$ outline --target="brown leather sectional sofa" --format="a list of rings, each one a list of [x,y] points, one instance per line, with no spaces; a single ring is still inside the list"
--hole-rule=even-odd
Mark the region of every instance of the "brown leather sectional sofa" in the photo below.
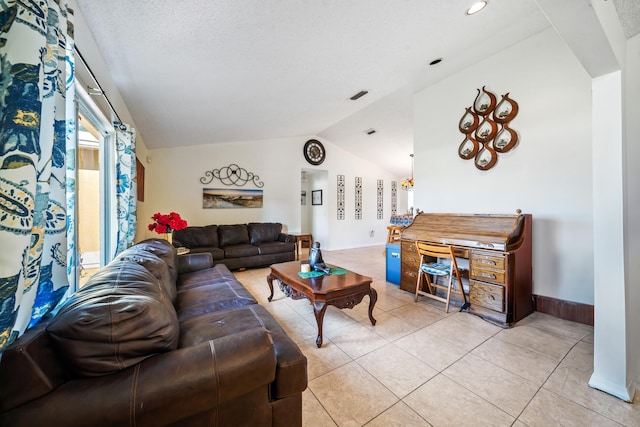
[[[285,262],[295,260],[295,237],[282,232],[282,223],[249,223],[247,224],[224,225],[192,226],[173,232],[173,246],[190,248],[190,253],[198,253],[207,252],[211,254],[214,264],[224,264],[231,270],[244,268],[268,266],[275,263]]]
[[[301,426],[302,394],[307,385],[306,358],[271,315],[261,306],[224,265],[213,266],[209,253],[177,256],[174,248],[162,239],[149,239],[126,250],[98,272],[51,317],[29,330],[4,351],[0,364],[0,426],[165,426]]]

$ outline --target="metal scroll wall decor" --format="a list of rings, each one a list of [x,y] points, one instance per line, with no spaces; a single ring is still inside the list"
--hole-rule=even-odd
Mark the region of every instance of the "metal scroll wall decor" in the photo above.
[[[210,184],[214,179],[218,179],[223,184],[229,186],[243,186],[250,182],[252,182],[256,187],[261,188],[265,185],[260,179],[259,176],[240,167],[236,164],[232,164],[218,169],[214,169],[210,171],[206,171],[204,176],[199,179],[202,184]]]
[[[518,144],[518,133],[508,125],[515,118],[518,112],[518,103],[509,97],[509,93],[504,94],[498,103],[496,96],[483,86],[482,90],[477,89],[478,93],[472,107],[468,107],[459,122],[459,130],[466,136],[458,148],[459,157],[465,160],[474,159],[475,166],[481,170],[489,170],[496,164],[499,153],[505,153],[513,149]]]

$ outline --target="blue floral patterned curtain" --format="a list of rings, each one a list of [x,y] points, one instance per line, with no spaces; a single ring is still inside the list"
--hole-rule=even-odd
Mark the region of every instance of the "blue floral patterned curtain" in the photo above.
[[[73,251],[73,210],[68,209],[67,193],[74,194],[75,161],[67,162],[67,155],[74,155],[75,146],[76,114],[72,96],[74,71],[72,11],[63,0],[20,1],[0,0],[0,325],[0,355],[6,346],[55,307],[70,287],[69,274],[75,278]]]
[[[116,202],[118,226],[116,254],[120,252],[133,244],[136,230],[136,210],[137,194],[136,181],[135,132],[126,125],[114,122],[116,134]]]

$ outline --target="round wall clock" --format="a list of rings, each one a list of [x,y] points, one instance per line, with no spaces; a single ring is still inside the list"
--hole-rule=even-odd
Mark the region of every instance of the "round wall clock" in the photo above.
[[[326,156],[326,152],[324,147],[320,141],[312,139],[306,142],[303,149],[303,153],[305,158],[310,164],[315,165],[319,165],[325,160]]]

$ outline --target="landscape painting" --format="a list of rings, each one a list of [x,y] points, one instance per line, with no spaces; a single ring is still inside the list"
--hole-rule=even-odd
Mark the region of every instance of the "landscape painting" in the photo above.
[[[203,209],[222,208],[263,208],[263,190],[226,189],[214,188],[203,188]]]

